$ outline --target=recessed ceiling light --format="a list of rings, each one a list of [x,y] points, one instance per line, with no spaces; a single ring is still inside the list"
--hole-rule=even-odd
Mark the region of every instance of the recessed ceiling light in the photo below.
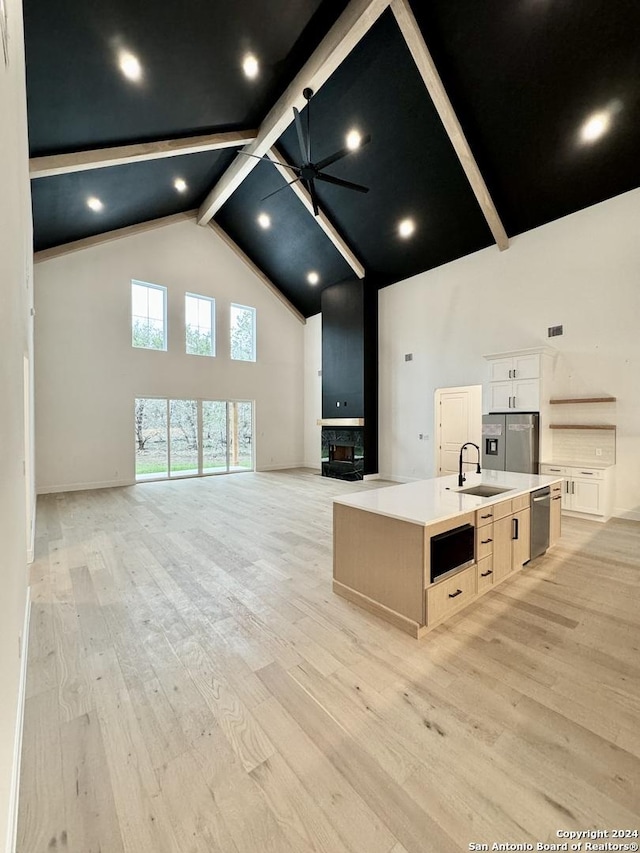
[[[582,126],[580,132],[581,140],[586,143],[593,142],[600,138],[609,129],[611,117],[609,111],[604,111],[595,113],[588,118]]]
[[[319,283],[320,278],[318,273],[314,271],[310,271],[307,276],[307,280],[311,285],[315,285]]]
[[[271,224],[271,220],[269,216],[265,213],[260,213],[257,219],[259,225],[264,229],[268,229]]]
[[[118,62],[120,69],[126,78],[132,81],[137,82],[141,80],[142,76],[142,67],[137,57],[129,51],[121,50],[118,56]]]
[[[398,231],[399,235],[403,238],[408,238],[414,233],[415,229],[415,223],[412,219],[408,218],[401,221],[398,226]]]
[[[355,150],[360,147],[362,137],[359,131],[353,129],[347,134],[346,139],[346,143],[347,147],[351,150]]]
[[[176,190],[181,193],[185,192],[187,188],[187,185],[184,179],[180,178],[176,178],[173,184]]]
[[[95,212],[100,212],[104,206],[100,199],[96,197],[89,197],[86,202],[88,207]]]
[[[242,67],[245,74],[250,80],[256,78],[259,72],[259,65],[258,60],[254,54],[246,54],[243,60]]]

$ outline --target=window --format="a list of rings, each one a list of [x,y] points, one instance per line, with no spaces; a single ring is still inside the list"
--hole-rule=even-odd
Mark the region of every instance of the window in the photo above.
[[[186,354],[209,356],[215,356],[215,299],[188,293],[185,296]]]
[[[162,479],[254,470],[253,435],[253,403],[249,401],[176,400],[152,398],[136,398],[135,404],[134,430],[135,434],[135,468],[137,481]]]
[[[166,288],[161,286],[132,281],[132,345],[136,347],[163,350],[167,350],[166,317]]]
[[[231,360],[256,361],[256,312],[254,308],[231,303],[230,309],[230,344]]]

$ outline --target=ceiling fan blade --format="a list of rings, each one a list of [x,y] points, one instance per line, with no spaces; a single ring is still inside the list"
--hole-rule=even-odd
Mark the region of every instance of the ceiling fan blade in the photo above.
[[[317,217],[319,214],[319,209],[318,200],[315,188],[314,181],[310,180],[308,183],[309,191],[312,203],[314,214]]]
[[[303,126],[299,112],[295,106],[293,109],[295,123],[302,160],[302,163],[308,163],[310,162],[307,155],[307,146],[305,143]]]
[[[359,147],[354,149],[346,147],[343,148],[316,164],[316,169],[321,170],[332,164],[345,156],[358,150],[371,141],[371,135],[367,135],[361,139]]]
[[[316,174],[316,179],[330,183],[334,185],[358,191],[358,192],[365,193],[369,192],[369,188],[362,185],[343,180],[326,174]]]
[[[266,200],[290,186],[291,186],[302,178],[298,177],[292,181],[270,193],[266,196],[261,199],[262,202]]]
[[[295,172],[299,172],[301,171],[300,167],[274,160],[272,158],[265,155],[262,156],[256,155],[246,152],[240,150],[236,152],[236,153],[251,157],[260,160],[289,169]]]

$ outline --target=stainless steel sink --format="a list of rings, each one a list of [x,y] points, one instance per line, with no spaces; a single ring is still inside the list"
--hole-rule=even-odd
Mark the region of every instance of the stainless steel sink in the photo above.
[[[512,489],[496,487],[488,485],[481,484],[479,485],[457,490],[458,493],[464,494],[468,494],[481,497],[492,497],[512,490]]]

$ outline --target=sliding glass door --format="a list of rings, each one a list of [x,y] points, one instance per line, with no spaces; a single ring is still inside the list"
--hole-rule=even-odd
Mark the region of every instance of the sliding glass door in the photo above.
[[[174,400],[153,398],[136,398],[135,403],[135,460],[136,480],[162,479],[254,470],[253,433],[253,403],[249,401]]]
[[[202,405],[203,449],[203,473],[207,474],[224,472],[229,471],[227,457],[228,442],[227,427],[227,401],[203,401]]]

